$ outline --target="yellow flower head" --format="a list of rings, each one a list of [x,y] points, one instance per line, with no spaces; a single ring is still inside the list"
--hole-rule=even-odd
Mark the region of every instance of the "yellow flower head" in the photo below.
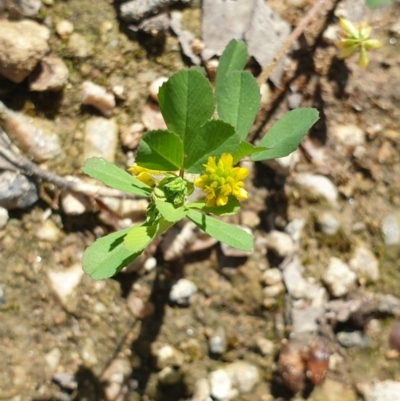
[[[205,173],[196,179],[194,183],[197,188],[202,188],[206,196],[205,200],[208,207],[215,206],[223,206],[227,204],[228,200],[228,196],[232,195],[241,200],[247,199],[247,191],[241,187],[243,187],[243,181],[247,176],[249,172],[247,168],[237,167],[233,167],[233,156],[227,153],[223,153],[217,163],[215,157],[209,156],[206,164],[204,164],[205,169]]]
[[[382,43],[378,40],[369,38],[372,29],[365,21],[356,26],[351,21],[341,18],[340,19],[340,25],[342,29],[341,40],[336,44],[341,50],[339,54],[339,58],[345,58],[350,56],[359,50],[359,59],[358,61],[360,65],[365,68],[369,63],[367,51],[381,47]]]
[[[135,165],[128,168],[128,171],[134,175],[138,180],[151,187],[154,187],[157,183],[157,182],[153,177],[153,176],[164,173],[161,171],[153,170],[149,169],[136,165]]]

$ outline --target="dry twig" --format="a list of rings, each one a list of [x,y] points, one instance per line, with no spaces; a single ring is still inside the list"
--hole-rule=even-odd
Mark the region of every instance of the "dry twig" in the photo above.
[[[0,157],[4,158],[5,160],[17,170],[26,175],[33,176],[41,180],[49,182],[62,189],[84,194],[88,196],[99,197],[99,196],[119,198],[130,199],[137,199],[137,195],[130,194],[111,188],[94,185],[86,183],[76,177],[65,178],[56,174],[42,169],[33,162],[17,153],[13,148],[11,143],[8,137],[4,131],[0,130]]]
[[[263,70],[258,78],[258,82],[260,85],[266,81],[275,67],[281,58],[285,55],[292,45],[299,37],[307,27],[322,9],[327,2],[330,5],[334,4],[336,0],[318,0],[310,9],[303,19],[300,22],[283,44],[273,59]]]

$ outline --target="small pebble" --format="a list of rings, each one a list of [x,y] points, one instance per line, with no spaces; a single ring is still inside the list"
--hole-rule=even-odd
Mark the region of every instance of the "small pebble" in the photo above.
[[[160,346],[157,344],[152,344],[152,354],[156,359],[156,363],[157,369],[161,370],[168,366],[173,367],[179,367],[183,365],[185,359],[183,353],[179,351],[170,345],[164,345]]]
[[[279,283],[274,285],[272,285],[268,286],[263,289],[263,293],[264,297],[269,298],[275,298],[281,294],[285,291],[285,288],[282,282]]]
[[[294,178],[295,183],[302,189],[306,192],[303,194],[312,199],[324,199],[333,206],[336,207],[338,203],[338,191],[335,185],[327,177],[320,175],[316,175],[308,173],[298,173]]]
[[[52,376],[52,380],[56,383],[63,389],[69,391],[73,391],[77,389],[78,384],[76,379],[75,376],[66,372],[59,372],[61,373],[56,373]]]
[[[168,128],[158,106],[152,102],[147,102],[143,108],[142,113],[142,122],[147,129],[148,130],[164,130]]]
[[[47,91],[60,91],[67,83],[68,79],[69,71],[66,65],[62,59],[52,56],[47,56],[42,59],[40,63],[37,67],[29,77],[29,87],[31,91],[36,91],[40,92]]]
[[[282,176],[287,176],[295,167],[300,160],[300,153],[297,149],[286,156],[279,158],[267,160],[263,161],[262,163],[268,166],[272,169],[278,174]],[[283,178],[281,177],[278,176],[278,178]]]
[[[62,212],[68,215],[80,215],[89,212],[93,210],[93,206],[90,201],[88,197],[82,194],[73,192],[66,190],[61,192],[60,200]]]
[[[282,274],[279,268],[270,268],[263,273],[262,280],[265,285],[269,286],[278,284],[282,282]]]
[[[106,91],[106,89],[99,85],[93,83],[89,81],[85,81],[82,85],[82,90],[81,103],[85,105],[89,105],[94,107],[98,109],[104,116],[108,117],[112,114],[112,110],[113,110],[116,104],[114,95]]]
[[[193,395],[190,401],[211,401],[210,394],[210,386],[209,381],[205,378],[199,378],[201,379],[197,379],[194,385],[194,390]]]
[[[230,364],[225,367],[225,369],[229,376],[231,380],[232,385],[238,389],[240,393],[245,394],[250,393],[261,378],[258,370],[256,366],[244,361],[238,361]]]
[[[85,58],[89,57],[92,53],[93,52],[91,47],[83,36],[75,32],[70,35],[66,48],[67,53],[73,57],[80,58]]]
[[[35,236],[40,240],[46,241],[49,242],[57,242],[60,237],[61,233],[59,229],[52,220],[46,220],[35,232]]]
[[[192,282],[186,279],[179,279],[172,287],[169,296],[170,301],[182,306],[188,306],[192,297],[197,291],[197,286]]]
[[[127,394],[129,389],[127,385],[129,379],[132,371],[131,364],[127,359],[117,358],[112,361],[107,367],[103,373],[101,377],[101,382],[105,384],[104,389],[105,401],[118,401],[126,399]]]
[[[21,83],[34,69],[39,61],[48,53],[49,49],[48,41],[50,37],[50,30],[44,26],[32,20],[24,19],[20,21],[13,21],[1,20],[0,27],[0,74],[15,83]]]
[[[150,84],[149,91],[150,97],[155,101],[158,103],[158,95],[160,87],[169,79],[166,77],[161,77],[159,78],[158,78]]]
[[[326,211],[318,215],[317,219],[318,223],[319,226],[322,232],[329,236],[335,235],[339,230],[341,226],[341,222],[337,219],[333,213]]]
[[[293,298],[298,299],[303,298],[307,295],[308,291],[308,284],[303,277],[302,273],[304,269],[299,260],[296,256],[283,270],[283,278],[286,288],[288,292]]]
[[[326,271],[323,276],[322,280],[327,287],[332,296],[337,297],[341,297],[347,295],[349,291],[355,287],[357,278],[356,274],[350,269],[348,265],[337,258],[331,257],[329,260],[329,264]]]
[[[114,162],[118,143],[118,126],[114,119],[108,119],[101,117],[94,117],[86,121],[84,129],[84,158],[85,160],[91,157],[102,157],[110,162]]]
[[[84,273],[81,264],[77,263],[71,267],[61,270],[49,270],[48,275],[52,289],[59,298],[63,305],[67,307],[69,297],[74,293],[75,289],[79,284]]]
[[[59,35],[61,39],[66,39],[71,35],[74,30],[74,26],[73,23],[67,20],[60,20],[62,21],[58,22],[55,29],[57,34]]]
[[[386,246],[400,245],[400,217],[396,214],[392,213],[386,215],[381,222],[381,231],[383,235],[383,239]]]
[[[140,123],[135,123],[130,126],[130,127],[123,130],[122,129],[121,138],[122,145],[130,149],[135,149],[137,148],[145,130],[144,124]]]
[[[359,280],[361,284],[372,282],[376,282],[379,278],[379,264],[378,260],[372,251],[365,247],[360,245],[361,246],[357,246],[349,263],[349,267],[356,273]]]
[[[293,253],[296,249],[292,239],[290,235],[284,232],[279,231],[275,230],[269,233],[267,239],[267,246],[269,250],[270,250],[278,256],[283,258]]]
[[[215,333],[209,338],[209,342],[210,352],[213,354],[223,354],[227,349],[227,341],[225,331],[223,327],[219,326],[215,331]]]
[[[246,210],[242,211],[240,216],[242,224],[252,229],[256,227],[260,224],[260,218],[257,213],[251,210]]]
[[[257,347],[263,356],[272,355],[274,351],[274,342],[265,338],[259,337],[261,338],[257,338],[256,343]]]
[[[15,209],[21,209],[26,208],[34,204],[39,199],[36,184],[25,176],[16,172],[10,171],[0,172],[0,207],[10,210]],[[3,211],[3,221],[5,220],[4,215],[5,215]]]
[[[365,401],[396,401],[399,399],[400,389],[400,382],[398,381],[384,380],[386,381],[377,382],[370,385],[366,388],[363,395]]]
[[[365,142],[365,134],[363,130],[359,127],[353,124],[349,124],[345,125],[340,124],[334,127],[333,127],[331,131],[333,135],[337,140],[341,144],[349,148],[353,148],[359,145],[363,145]]]
[[[9,215],[7,209],[0,207],[0,229],[3,229],[6,225],[8,221],[9,217]]]
[[[347,348],[354,347],[360,347],[364,348],[368,346],[370,342],[369,339],[364,336],[360,331],[346,332],[342,331],[344,332],[338,332],[337,335],[337,339],[340,345]]]
[[[59,364],[62,354],[60,349],[58,348],[54,348],[46,354],[45,355],[44,357],[47,365],[49,367],[50,371],[55,371],[57,367]]]
[[[318,319],[323,315],[324,311],[324,307],[318,307],[309,306],[302,308],[298,308],[292,307],[291,311],[292,323],[292,328],[291,332],[294,333],[316,332],[319,326],[318,323]]]
[[[176,384],[181,380],[182,376],[181,372],[173,367],[167,366],[158,373],[158,380],[160,384],[165,385],[172,385]]]
[[[222,369],[217,370],[213,371],[209,374],[209,381],[211,389],[211,396],[218,400],[225,400],[230,398],[232,389],[232,383],[230,377],[226,371]]]

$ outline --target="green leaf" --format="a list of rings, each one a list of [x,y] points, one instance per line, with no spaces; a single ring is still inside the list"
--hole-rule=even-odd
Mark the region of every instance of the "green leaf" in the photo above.
[[[223,206],[219,206],[207,207],[204,201],[198,201],[189,203],[185,205],[186,208],[191,209],[197,209],[202,211],[206,213],[221,216],[233,215],[238,212],[240,208],[240,204],[238,200],[234,196],[230,196],[227,204]]]
[[[397,0],[365,0],[366,5],[370,7],[371,8],[378,8],[383,7],[395,2]]]
[[[151,191],[150,187],[135,178],[130,174],[102,158],[93,157],[86,160],[82,168],[83,172],[96,179],[113,188],[130,193],[146,197],[150,195]]]
[[[140,142],[138,153],[136,158],[136,162],[139,166],[154,170],[167,171],[174,171],[179,170],[182,166],[184,157],[182,141],[179,136],[169,131],[160,130],[156,130],[145,133]]]
[[[142,253],[140,251],[133,253],[125,248],[124,243],[124,238],[131,229],[131,226],[129,228],[110,234],[97,240],[85,250],[82,260],[83,270],[90,275],[92,279],[105,279],[114,275],[124,267],[130,263]]]
[[[192,69],[190,70],[183,70],[176,73],[165,83],[160,87],[158,98],[161,112],[169,129],[180,137],[183,141],[185,155],[187,147],[196,136],[199,128],[207,122],[212,116],[214,109],[214,102],[212,89],[207,79],[198,71]]]
[[[233,127],[229,124],[219,120],[209,120],[206,124],[199,128],[196,137],[188,144],[185,162],[185,169],[190,172],[202,172],[204,169],[199,161],[206,161],[209,155],[215,155],[215,150],[220,149],[220,155],[224,152],[232,153],[232,150],[236,150],[238,143],[238,138]],[[197,166],[198,171],[194,171],[196,167],[190,168],[193,166]]]
[[[230,246],[248,252],[252,251],[253,243],[253,239],[251,235],[236,226],[229,224],[206,215],[194,210],[188,210],[187,217],[191,220],[201,229],[214,238]]]
[[[186,216],[186,212],[184,208],[182,207],[176,208],[169,202],[165,202],[159,199],[156,199],[155,203],[158,210],[163,217],[166,221],[174,223],[182,219]]]
[[[236,164],[246,156],[252,155],[259,152],[263,151],[268,149],[265,147],[256,147],[253,145],[247,142],[242,141],[239,146],[235,154],[234,153],[234,158],[233,163]]]
[[[275,123],[257,145],[269,148],[265,151],[252,155],[251,159],[254,161],[267,160],[286,156],[296,149],[306,133],[319,118],[319,114],[317,110],[312,108],[298,108],[287,113],[279,120]]]
[[[125,248],[129,251],[133,253],[141,252],[153,239],[156,235],[158,229],[158,225],[151,226],[137,225],[132,228],[127,234],[124,239]]]
[[[260,98],[261,100],[260,90],[254,77],[248,72],[239,71],[235,71],[230,73],[226,76],[220,89],[216,94],[217,110],[220,119],[234,126],[241,140],[245,140],[249,131],[253,124],[255,118],[260,106]]]
[[[217,70],[215,84],[215,90],[216,98],[218,97],[222,87],[225,79],[228,74],[233,71],[241,71],[245,66],[247,62],[247,50],[246,45],[244,42],[233,39],[228,44],[220,58]]]

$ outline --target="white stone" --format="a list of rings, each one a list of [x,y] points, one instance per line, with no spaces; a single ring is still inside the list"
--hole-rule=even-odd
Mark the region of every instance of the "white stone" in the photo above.
[[[247,362],[243,361],[237,361],[226,366],[225,369],[229,376],[233,386],[238,388],[239,392],[245,394],[251,392],[256,384],[260,381],[260,375],[257,367]]]
[[[59,364],[62,354],[60,349],[58,348],[53,348],[52,350],[48,352],[45,356],[45,360],[48,367],[49,367],[50,371],[54,372]]]
[[[34,21],[26,19],[21,21],[13,21],[1,20],[0,27],[0,74],[12,81],[16,83],[20,83],[31,73],[38,63],[49,50],[48,40],[50,36],[50,32],[48,28]]]
[[[262,280],[265,285],[269,286],[278,284],[282,282],[282,275],[281,271],[277,268],[271,268],[267,270],[263,273],[263,275]]]
[[[320,175],[316,175],[308,173],[298,173],[294,178],[295,182],[300,188],[305,190],[305,195],[312,198],[323,199],[325,200],[333,206],[337,207],[338,197],[338,191],[336,187],[327,177]]]
[[[346,147],[353,148],[359,145],[363,145],[365,142],[365,134],[362,129],[357,126],[353,124],[346,124],[348,125],[339,124],[332,128],[332,133],[339,143],[346,146]]]
[[[364,397],[365,401],[396,401],[399,399],[400,391],[400,382],[396,381],[387,380],[381,382],[375,383],[367,387],[366,392],[365,390]]]
[[[8,221],[9,217],[7,209],[0,207],[0,229],[3,229],[6,225]]]
[[[336,234],[339,230],[341,226],[341,222],[337,219],[333,213],[326,211],[321,213],[318,217],[318,224],[322,232],[323,232],[327,235],[331,236]]]
[[[289,234],[296,245],[298,245],[300,242],[303,229],[306,223],[306,219],[295,219],[290,222],[289,222],[285,228],[285,232]]]
[[[285,288],[281,281],[280,283],[274,285],[268,286],[263,289],[263,293],[264,297],[269,298],[274,298],[281,294],[285,291]]]
[[[316,320],[324,313],[324,307],[317,307],[310,306],[303,308],[297,308],[293,307],[291,310],[292,322],[292,328],[291,332],[293,333],[316,332],[319,326]]]
[[[212,400],[210,396],[210,390],[211,392],[209,381],[205,378],[201,378],[197,380],[196,381],[194,385],[194,390],[193,395],[191,399],[191,401],[212,401]]]
[[[302,273],[303,267],[300,263],[299,259],[296,257],[288,264],[287,264],[283,270],[283,278],[286,288],[288,292],[293,298],[298,299],[303,298],[307,295],[308,291],[308,283],[303,277]]]
[[[349,263],[350,268],[356,273],[359,280],[362,284],[369,282],[376,282],[379,278],[379,263],[373,252],[364,246],[357,246]]]
[[[356,284],[357,278],[356,274],[350,269],[348,265],[337,258],[331,257],[326,271],[324,274],[322,279],[331,294],[335,297],[341,297],[346,295],[350,290],[354,288]]]
[[[300,154],[297,149],[288,155],[280,158],[272,159],[263,161],[263,163],[273,169],[277,174],[287,175],[294,169],[296,165],[300,160]]]
[[[66,305],[69,297],[73,294],[75,289],[79,284],[84,273],[81,264],[78,263],[64,270],[56,270],[58,271],[51,270],[47,273],[50,280],[51,286],[53,290],[59,298],[62,303]]]
[[[152,347],[152,353],[156,359],[156,364],[157,368],[161,370],[167,366],[178,367],[182,366],[184,362],[184,355],[179,351],[170,345],[157,346],[157,344]]]
[[[35,231],[35,235],[38,239],[50,242],[57,242],[61,234],[60,230],[55,224],[52,220],[47,220]]]
[[[79,215],[93,210],[93,207],[89,199],[84,195],[80,193],[71,192],[71,191],[66,190],[61,192],[60,201],[62,210],[64,214],[71,215]]]
[[[106,89],[99,85],[93,83],[89,81],[85,81],[82,85],[82,93],[81,100],[82,104],[86,105],[90,105],[96,108],[105,116],[110,116],[116,104],[114,95],[106,91]]]
[[[91,47],[87,41],[82,35],[75,32],[70,35],[66,48],[67,53],[73,57],[80,58],[85,58],[91,55],[93,51]]]
[[[211,393],[212,397],[218,400],[222,400],[229,399],[231,395],[232,383],[230,377],[226,371],[222,369],[219,369],[214,371],[209,374],[209,381],[211,389]]]
[[[176,303],[180,305],[189,305],[191,297],[197,292],[197,286],[192,282],[186,279],[179,279],[172,287],[169,296],[170,301]]]
[[[165,385],[173,385],[179,382],[181,379],[182,373],[178,370],[173,368],[173,367],[168,366],[164,368],[158,373],[158,380],[160,384]]]
[[[270,250],[280,257],[283,258],[293,253],[296,248],[290,235],[284,232],[279,231],[275,230],[269,233],[267,239],[267,246],[269,250]]]
[[[158,95],[160,87],[169,79],[166,77],[160,77],[158,78],[150,84],[149,91],[149,93],[151,97],[154,101],[158,102]]]
[[[325,30],[322,37],[325,43],[329,44],[330,45],[334,44],[338,41],[339,35],[339,27],[336,25],[329,25]]]
[[[57,34],[63,39],[65,39],[69,37],[72,33],[74,31],[74,27],[73,23],[67,20],[62,20],[58,22],[55,29]]]
[[[118,141],[118,126],[115,120],[101,117],[94,117],[86,122],[84,131],[84,158],[85,160],[91,157],[97,156],[98,157],[102,157],[110,162],[114,162]]]
[[[272,355],[274,351],[274,342],[265,338],[259,337],[261,338],[257,338],[256,343],[257,346],[262,355],[266,356],[268,355]]]
[[[400,244],[400,219],[398,215],[392,213],[387,215],[382,219],[381,224],[381,232],[382,232],[385,245],[388,246],[396,245]]]
[[[54,56],[46,56],[41,60],[39,68],[35,69],[33,73],[29,77],[29,87],[31,91],[58,91],[62,89],[67,83],[68,79],[69,71],[66,65],[62,59]]]

